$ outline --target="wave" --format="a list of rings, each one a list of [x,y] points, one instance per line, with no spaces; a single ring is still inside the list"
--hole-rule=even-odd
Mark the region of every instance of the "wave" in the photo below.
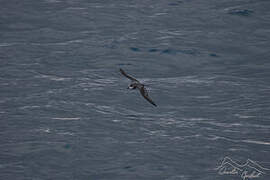
[[[242,142],[255,144],[266,145],[270,145],[270,142],[261,141],[255,140],[242,140]]]

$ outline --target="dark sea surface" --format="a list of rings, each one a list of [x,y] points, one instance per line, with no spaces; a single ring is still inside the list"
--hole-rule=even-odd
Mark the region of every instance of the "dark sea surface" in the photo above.
[[[262,0],[108,0],[0,0],[0,167],[0,180],[204,180],[270,180],[270,0]],[[129,80],[120,74],[119,67],[146,85],[150,96],[159,107],[155,107],[142,98],[138,90],[128,90]]]

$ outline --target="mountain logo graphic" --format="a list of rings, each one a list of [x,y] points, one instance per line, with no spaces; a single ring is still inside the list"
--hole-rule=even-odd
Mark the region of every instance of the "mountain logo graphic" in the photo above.
[[[243,180],[249,180],[255,178],[257,178],[267,174],[270,170],[261,166],[257,163],[249,159],[247,160],[245,164],[239,164],[234,161],[229,157],[225,157],[222,162],[220,166],[216,168],[216,169],[220,175],[237,175],[241,177],[242,179]]]

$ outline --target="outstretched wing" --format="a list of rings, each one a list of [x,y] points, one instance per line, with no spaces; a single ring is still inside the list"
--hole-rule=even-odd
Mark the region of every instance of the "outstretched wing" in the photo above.
[[[133,81],[135,81],[139,82],[139,81],[125,73],[123,69],[122,71],[121,67],[120,70],[121,74],[122,74],[129,79]]]
[[[156,106],[157,106],[150,98],[148,95],[148,93],[146,89],[142,86],[140,89],[140,92],[143,97],[149,102],[153,105]]]

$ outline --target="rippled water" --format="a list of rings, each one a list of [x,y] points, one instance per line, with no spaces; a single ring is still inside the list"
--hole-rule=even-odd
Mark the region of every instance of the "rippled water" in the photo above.
[[[264,168],[270,168],[270,51],[270,1],[266,0],[193,0],[163,1],[159,0],[133,1],[116,0],[112,1],[61,0],[15,1],[1,1],[0,12],[0,117],[0,179],[33,179],[37,180],[50,179],[129,179],[178,180],[243,179],[238,175],[228,175],[219,173],[217,169],[225,157],[229,157],[238,163],[243,165],[249,158]],[[145,84],[151,97],[158,104],[156,108],[143,99],[138,91],[126,90],[130,81],[119,73],[119,67]],[[265,170],[258,180],[270,179],[270,171]]]

